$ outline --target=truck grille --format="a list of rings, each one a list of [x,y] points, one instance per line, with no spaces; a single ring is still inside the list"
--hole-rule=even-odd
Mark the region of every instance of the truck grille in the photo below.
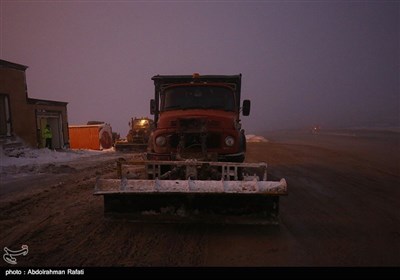
[[[210,127],[216,128],[221,126],[221,124],[219,121],[215,120],[207,120],[201,119],[201,122],[195,119],[189,119],[188,121],[186,120],[180,120],[179,122],[180,126],[187,127],[188,125],[188,123],[193,123],[194,121],[192,120],[196,120],[198,122],[196,123],[195,121],[195,127],[197,128],[201,127],[205,122],[209,128]],[[176,127],[178,126],[178,122],[177,120],[174,120],[170,121],[170,126],[172,127]]]
[[[199,133],[185,133],[183,134],[184,140],[184,148],[188,148],[201,147],[201,134]],[[220,148],[221,144],[221,135],[217,133],[207,133],[206,136],[206,148],[209,149],[215,149]],[[173,134],[170,139],[170,144],[172,148],[177,148],[180,140],[180,134]]]

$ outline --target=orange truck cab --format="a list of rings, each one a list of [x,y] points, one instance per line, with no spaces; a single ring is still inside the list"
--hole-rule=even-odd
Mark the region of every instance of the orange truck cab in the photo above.
[[[248,116],[250,112],[250,101],[245,99],[241,105],[241,75],[200,75],[196,73],[192,75],[157,75],[152,77],[155,87],[155,96],[150,103],[150,110],[154,118],[155,127],[149,139],[147,154],[147,160],[190,160],[236,162],[243,162],[245,157],[246,143],[245,134],[241,124],[240,115]]]

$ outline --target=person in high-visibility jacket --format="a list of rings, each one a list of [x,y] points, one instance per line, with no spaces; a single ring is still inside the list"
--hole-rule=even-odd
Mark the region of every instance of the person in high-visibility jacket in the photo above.
[[[47,124],[44,130],[44,134],[43,135],[45,139],[45,147],[51,149],[52,149],[52,132],[50,127],[49,124]]]

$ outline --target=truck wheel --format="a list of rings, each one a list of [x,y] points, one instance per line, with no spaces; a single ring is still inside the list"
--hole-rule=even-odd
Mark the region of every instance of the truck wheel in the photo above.
[[[246,139],[243,131],[240,136],[239,143],[239,152],[242,152],[243,154],[243,156],[238,157],[237,160],[234,161],[239,162],[244,162],[245,158],[246,146]]]
[[[245,131],[242,131],[240,137],[240,149],[244,154],[246,151],[246,143],[247,145],[246,138],[244,132]]]

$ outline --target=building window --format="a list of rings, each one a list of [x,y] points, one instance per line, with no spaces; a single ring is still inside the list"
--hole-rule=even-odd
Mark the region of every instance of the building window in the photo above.
[[[11,136],[11,120],[10,113],[9,100],[8,95],[2,94],[0,94],[0,136]]]

